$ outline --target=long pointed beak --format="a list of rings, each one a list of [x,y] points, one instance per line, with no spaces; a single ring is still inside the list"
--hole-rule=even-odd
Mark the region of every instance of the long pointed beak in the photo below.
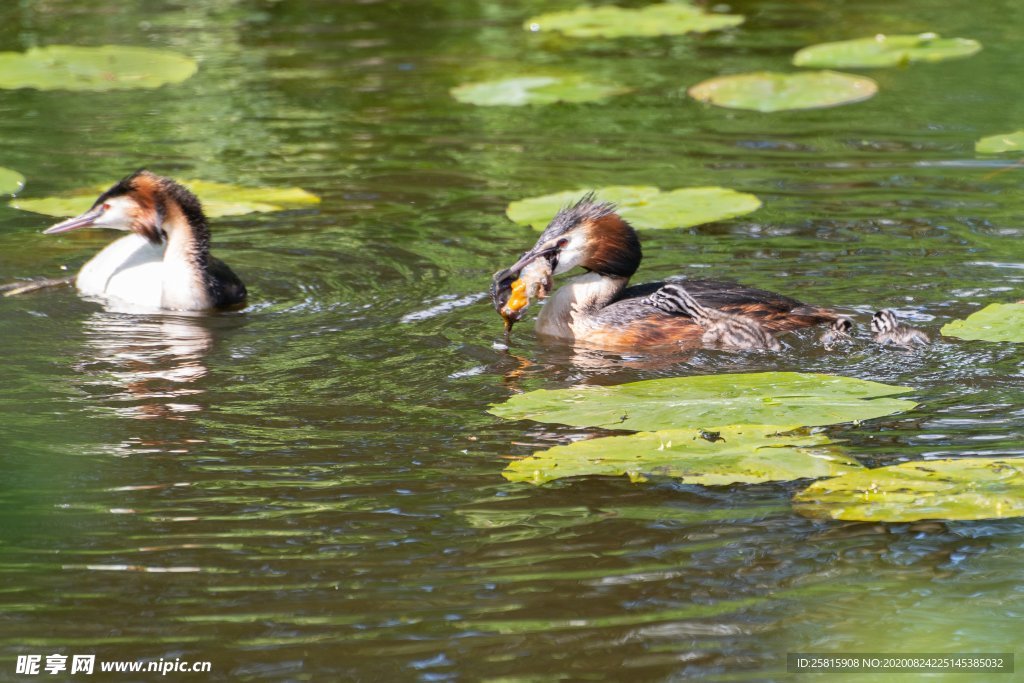
[[[558,251],[557,248],[550,247],[546,249],[540,249],[536,248],[532,249],[526,253],[512,266],[507,269],[508,274],[513,274],[517,276],[529,263],[539,258],[550,256]]]
[[[42,234],[56,234],[91,225],[102,215],[103,211],[102,206],[91,209],[78,216],[56,224],[45,230]]]

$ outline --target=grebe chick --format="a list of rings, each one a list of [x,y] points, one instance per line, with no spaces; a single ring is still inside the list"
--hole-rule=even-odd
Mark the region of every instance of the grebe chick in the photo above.
[[[845,317],[840,317],[833,322],[821,336],[820,340],[826,350],[831,350],[836,344],[852,340],[850,333],[853,326],[852,320]]]
[[[703,306],[692,297],[680,283],[670,282],[643,300],[643,303],[653,306],[667,313],[686,315],[693,319],[704,331],[701,340],[703,344],[734,349],[756,349],[778,351],[782,349],[780,342],[759,322],[747,316],[732,314]]]
[[[209,254],[210,233],[199,201],[194,194],[173,180],[141,170],[126,177],[102,194],[85,213],[52,226],[43,234],[57,234],[84,227],[98,227],[131,232],[110,244],[83,266],[76,278],[76,287],[82,295],[149,309],[194,311],[233,306],[245,302],[246,287],[226,264]]]
[[[931,339],[921,330],[899,323],[893,311],[886,309],[875,313],[871,322],[871,327],[875,341],[881,344],[889,344],[909,348],[927,345]]]
[[[569,280],[549,295],[537,318],[536,328],[539,335],[603,349],[631,349],[659,347],[677,347],[681,343],[700,344],[705,331],[694,319],[681,312],[670,312],[643,303],[646,298],[666,286],[664,281],[628,287],[642,260],[640,241],[633,227],[617,213],[613,204],[597,201],[592,193],[559,211],[539,237],[535,245],[510,267],[497,272],[492,279],[491,296],[494,307],[500,314],[513,295],[512,285],[529,264],[539,259],[547,260],[554,277],[580,267],[586,272]],[[686,290],[701,306],[754,320],[770,333],[833,322],[841,316],[834,311],[807,305],[786,296],[733,283],[708,280],[686,280]]]

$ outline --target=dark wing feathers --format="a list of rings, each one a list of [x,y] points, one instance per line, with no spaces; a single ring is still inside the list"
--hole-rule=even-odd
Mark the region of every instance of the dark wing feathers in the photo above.
[[[683,284],[687,292],[703,306],[734,314],[748,316],[759,321],[771,330],[776,331],[830,323],[841,317],[838,313],[827,309],[806,305],[795,299],[776,293],[726,281],[710,280],[673,280],[647,283],[626,288],[617,299],[599,313],[600,318],[614,324],[618,321],[624,322],[651,314],[652,307],[638,305],[638,300],[649,296],[670,283]]]

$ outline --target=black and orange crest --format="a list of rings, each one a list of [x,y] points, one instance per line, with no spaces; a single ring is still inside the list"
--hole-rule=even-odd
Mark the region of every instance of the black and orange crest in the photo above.
[[[583,267],[603,275],[618,277],[631,277],[639,267],[642,256],[639,239],[632,227],[616,213],[616,206],[609,202],[599,202],[592,191],[573,204],[565,207],[554,217],[537,241],[542,244],[558,238],[573,230],[580,229],[588,232],[588,242],[593,245],[593,250],[587,257]]]
[[[544,243],[554,239],[575,228],[587,223],[595,223],[607,217],[615,215],[616,207],[613,203],[597,201],[595,193],[589,192],[576,202],[561,209],[551,221],[538,239],[538,243]]]

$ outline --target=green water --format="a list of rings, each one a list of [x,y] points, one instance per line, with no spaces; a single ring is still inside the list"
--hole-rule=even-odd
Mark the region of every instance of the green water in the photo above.
[[[516,391],[704,373],[804,369],[912,386],[917,411],[827,431],[872,467],[912,458],[1024,454],[1024,377],[1019,346],[942,339],[916,355],[871,348],[827,355],[805,340],[779,356],[701,352],[686,358],[621,357],[542,343],[525,323],[505,350],[498,316],[480,299],[491,274],[531,245],[534,233],[503,218],[507,201],[569,188],[615,184],[722,185],[758,194],[766,207],[744,218],[687,230],[645,233],[641,281],[677,273],[735,279],[863,316],[889,306],[930,332],[990,302],[1024,298],[1024,166],[972,152],[976,138],[1024,126],[1023,9],[1016,2],[734,2],[748,22],[738,30],[698,37],[579,42],[521,31],[523,17],[573,2],[257,0],[121,3],[75,0],[25,0],[0,6],[0,51],[39,44],[133,44],[174,48],[200,60],[199,74],[183,84],[152,91],[93,93],[0,91],[0,165],[20,170],[30,181],[22,196],[39,196],[112,180],[142,166],[177,177],[306,188],[324,197],[319,209],[215,220],[214,251],[247,281],[252,301],[243,312],[204,316],[116,314],[63,290],[0,300],[0,680],[13,680],[17,654],[97,654],[100,659],[209,659],[214,671],[188,680],[318,681],[327,680],[785,680],[786,652],[1008,652],[1022,643],[1024,522],[893,525],[810,521],[789,510],[796,484],[709,488],[594,478],[531,488],[500,477],[508,459],[597,431],[502,421],[484,411]],[[795,49],[822,40],[927,30],[979,39],[986,48],[970,60],[874,71],[881,93],[868,102],[835,109],[770,115],[706,108],[686,99],[685,88],[712,75],[784,68]],[[450,100],[449,87],[529,67],[566,68],[631,84],[636,91],[603,104],[479,109]],[[111,238],[97,231],[43,238],[48,219],[0,206],[0,282],[76,268]]]

